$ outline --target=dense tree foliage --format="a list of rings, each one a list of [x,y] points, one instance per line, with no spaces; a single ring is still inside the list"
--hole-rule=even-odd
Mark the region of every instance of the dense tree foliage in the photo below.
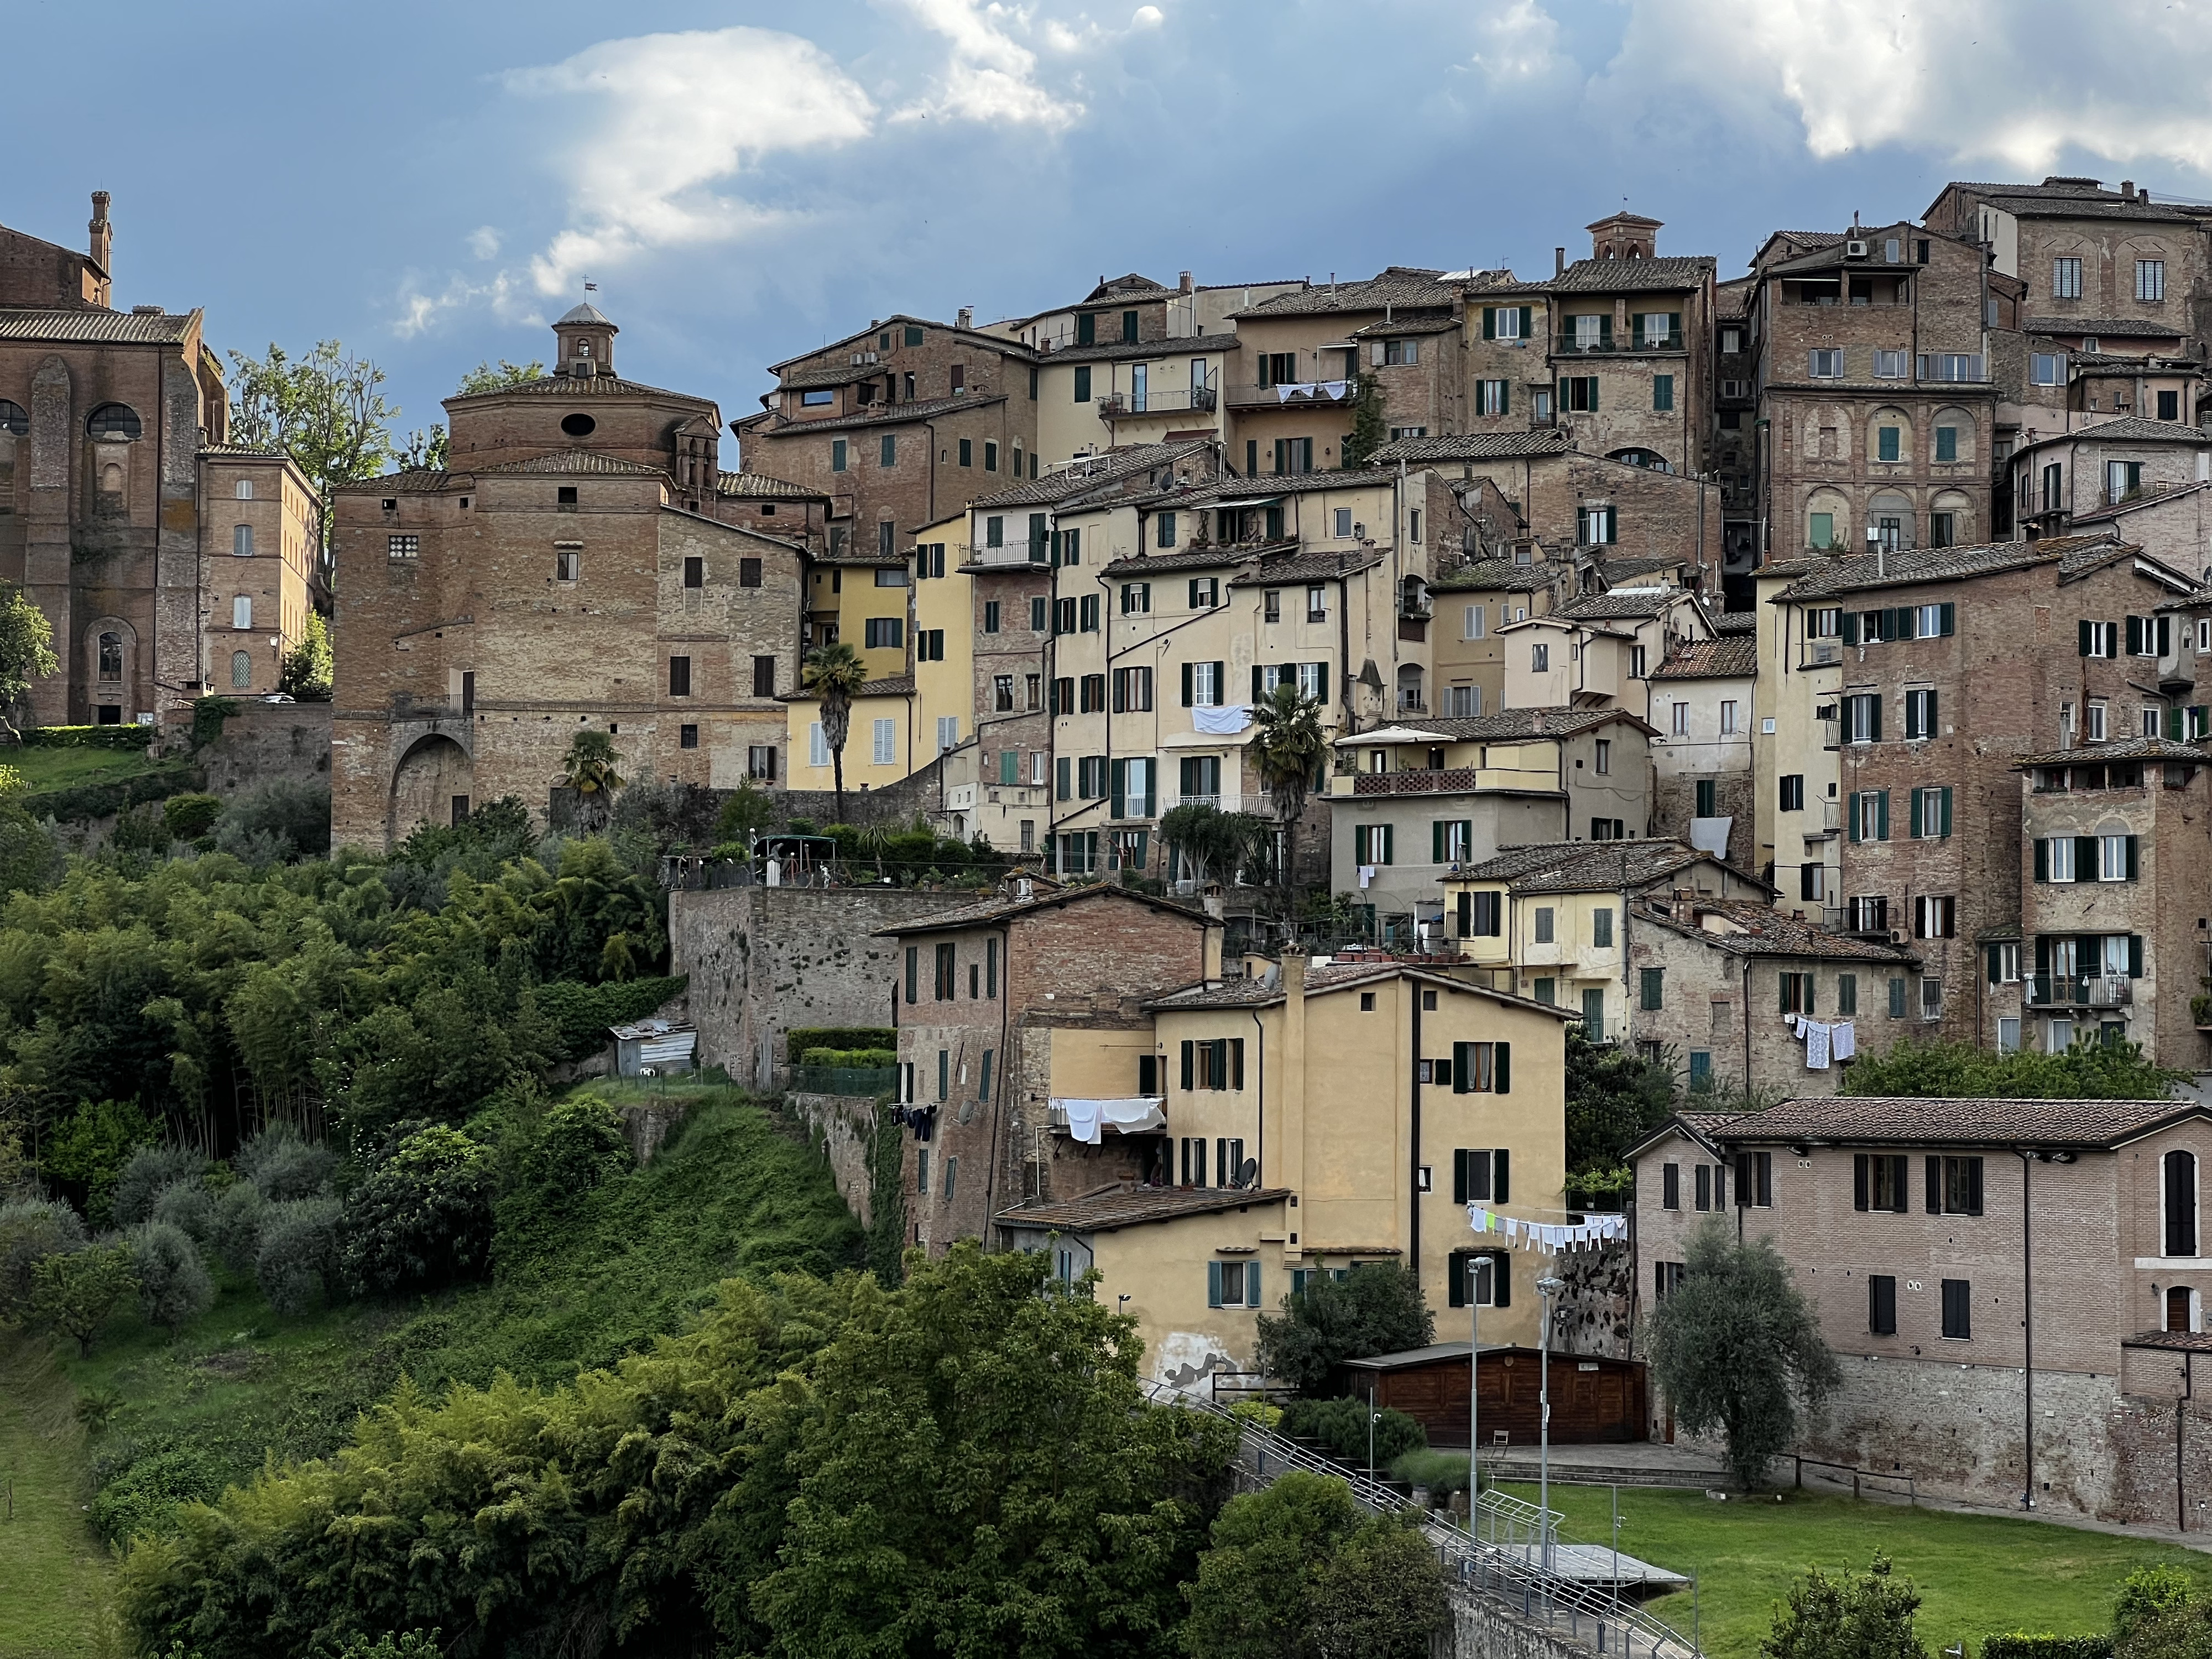
[[[438,1626],[449,1654],[684,1651],[710,1644],[762,1654],[1138,1655],[1170,1652],[1207,1519],[1223,1496],[1229,1436],[1210,1419],[1143,1406],[1133,1322],[1054,1287],[1046,1259],[961,1248],[889,1292],[866,1275],[728,1282],[694,1332],[549,1392],[504,1381],[433,1401],[408,1386],[365,1420],[337,1458],[264,1475],[212,1506],[187,1505],[174,1536],[139,1541],[123,1568],[123,1604],[142,1644],[157,1651],[177,1641],[210,1659],[333,1650],[355,1638]]]
[[[1866,1574],[1829,1576],[1816,1567],[1795,1583],[1759,1651],[1770,1659],[1925,1659],[1925,1650],[1915,1633],[1915,1617],[1922,1599],[1909,1581],[1892,1577],[1889,1561],[1877,1554]]]
[[[2065,1098],[2160,1099],[2189,1074],[2157,1067],[2133,1042],[2104,1042],[2090,1036],[2055,1054],[2024,1049],[2001,1054],[1966,1042],[1920,1043],[1901,1040],[1882,1055],[1862,1057],[1844,1070],[1843,1092],[1861,1096],[1918,1096],[1962,1098]]]
[[[1566,1155],[1571,1186],[1583,1189],[1575,1178],[1621,1169],[1628,1150],[1661,1125],[1674,1108],[1673,1079],[1666,1066],[1641,1058],[1621,1046],[1589,1042],[1578,1022],[1566,1026]]]
[[[1196,1581],[1186,1589],[1192,1611],[1182,1631],[1183,1651],[1199,1659],[1425,1659],[1448,1613],[1443,1577],[1434,1554],[1417,1531],[1401,1522],[1363,1515],[1342,1481],[1294,1471],[1262,1491],[1237,1496],[1224,1507],[1212,1528],[1212,1547],[1200,1560]]]
[[[1434,1322],[1414,1271],[1395,1265],[1376,1264],[1355,1267],[1341,1279],[1316,1273],[1304,1288],[1284,1297],[1281,1316],[1259,1315],[1256,1367],[1309,1396],[1326,1389],[1334,1368],[1346,1360],[1420,1347],[1434,1340]]]
[[[1677,1425],[1692,1435],[1718,1431],[1725,1437],[1729,1467],[1747,1490],[1765,1481],[1771,1462],[1796,1437],[1800,1402],[1814,1409],[1841,1380],[1837,1363],[1820,1336],[1818,1320],[1771,1242],[1762,1239],[1739,1243],[1723,1218],[1714,1216],[1687,1239],[1683,1282],[1653,1308],[1648,1350],[1655,1379],[1672,1406]]]

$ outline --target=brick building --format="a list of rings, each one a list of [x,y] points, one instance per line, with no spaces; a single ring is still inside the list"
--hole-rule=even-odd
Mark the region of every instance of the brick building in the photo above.
[[[1767,559],[1790,558],[1805,548],[1857,550],[1875,540],[1893,550],[1974,544],[1990,539],[1992,458],[1999,430],[1985,324],[1993,280],[1980,247],[1906,222],[1828,235],[1777,234],[1756,258],[1746,312],[1765,441],[1756,463]]]
[[[1117,1042],[1132,1054],[1151,1047],[1150,1020],[1139,1006],[1143,998],[1222,975],[1222,926],[1201,912],[1110,884],[1056,889],[1013,877],[1002,893],[963,909],[880,930],[902,950],[897,1013],[901,1100],[923,1109],[906,1144],[902,1168],[913,1242],[939,1255],[959,1237],[988,1237],[990,1218],[1000,1207],[1038,1194],[1044,1181],[1044,1079],[1036,1068],[1048,1062],[1053,1031],[1065,1024],[1124,1034]],[[1134,1060],[1122,1092],[1134,1092]]]
[[[1679,640],[1650,672],[1646,720],[1657,734],[1650,740],[1654,767],[1654,834],[1680,836],[1753,866],[1757,864],[1753,734],[1756,729],[1757,642],[1754,636],[1738,634]]]
[[[2212,892],[2212,837],[2207,835],[2205,749],[2160,735],[2120,736],[2115,741],[2026,757],[2018,764],[2025,859],[2020,939],[1989,944],[1986,975],[1996,1045],[2001,1052],[2026,1046],[2058,1053],[2078,1037],[2106,1035],[2138,1042],[2156,1063],[2186,1071],[2208,1070],[2206,1030],[2212,1020],[2192,1011],[2209,969],[2204,896]]]
[[[901,314],[872,323],[868,329],[772,366],[779,386],[763,398],[763,412],[732,422],[744,466],[828,497],[826,548],[834,554],[853,545],[897,556],[915,532],[975,496],[1038,472],[1036,354],[1014,340],[976,330],[965,312],[955,325]]]
[[[2139,527],[2154,541],[2130,534],[2129,539],[2185,570],[2199,571],[2208,563],[2204,542],[2194,536],[2194,514],[2136,516],[2135,511],[2191,486],[2212,482],[2212,435],[2192,425],[2130,416],[2100,420],[2075,429],[2024,441],[2010,453],[1998,487],[2012,499],[2015,523],[2028,535],[2066,535],[2078,520],[2094,515],[2098,523],[2112,522],[2109,509],[2125,507],[2130,532]]]
[[[1762,635],[1760,709],[1783,729],[1761,746],[1759,802],[1776,810],[1759,837],[1778,860],[1775,880],[1843,930],[1911,941],[1923,959],[1915,1012],[1934,1036],[1988,1043],[1996,1034],[1976,942],[2017,940],[2025,847],[2016,767],[2031,756],[2121,740],[2166,720],[2194,679],[2194,641],[2188,629],[2158,629],[2158,607],[2194,591],[2191,580],[2130,545],[2099,536],[1835,558],[1771,568],[1773,635]]]
[[[2188,1356],[2203,1350],[2208,1273],[2198,1189],[2212,1135],[2205,1108],[2183,1102],[1796,1098],[1753,1115],[1680,1115],[1633,1153],[1638,1295],[1647,1307],[1679,1281],[1689,1231],[1719,1214],[1743,1237],[1771,1239],[1790,1265],[1843,1370],[1843,1386],[1800,1443],[1807,1455],[1913,1476],[1920,1493],[2050,1510],[2129,1523],[2204,1528],[2200,1502],[2212,1482],[2212,1425],[2189,1384]],[[1666,1404],[1654,1400],[1654,1438],[1669,1431]]]
[[[1918,959],[1908,946],[1826,930],[1819,915],[1783,902],[1667,890],[1657,882],[1627,906],[1622,986],[1628,1009],[1626,1036],[1647,1058],[1670,1059],[1692,1092],[1721,1087],[1808,1095],[1835,1092],[1848,1066],[1832,1058],[1824,1067],[1790,1018],[1794,1015],[1829,1025],[1850,1024],[1857,1051],[1881,1054],[1911,1026]]]
[[[784,741],[786,711],[775,699],[797,682],[805,548],[744,526],[763,520],[751,495],[722,496],[716,459],[720,418],[711,401],[622,380],[614,370],[614,325],[586,305],[556,321],[556,372],[514,388],[448,399],[452,459],[447,471],[404,472],[347,487],[337,497],[334,540],[338,597],[332,779],[335,839],[381,847],[424,822],[453,822],[474,803],[512,794],[544,813],[574,732],[589,726],[614,735],[624,778],[734,787]]]
[[[119,723],[179,717],[203,691],[273,690],[276,664],[299,639],[315,580],[321,529],[299,472],[279,459],[226,447],[227,392],[218,356],[204,339],[202,313],[146,306],[112,309],[113,228],[106,192],[95,192],[84,252],[0,228],[0,579],[19,583],[48,619],[63,671],[31,691],[30,716],[42,724]]]

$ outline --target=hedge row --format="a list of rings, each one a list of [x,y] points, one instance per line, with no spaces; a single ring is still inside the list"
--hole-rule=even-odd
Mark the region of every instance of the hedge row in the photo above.
[[[199,789],[203,780],[189,762],[170,762],[152,766],[148,771],[121,780],[30,793],[15,801],[33,818],[75,822],[108,817],[133,806]]]
[[[1990,1636],[1979,1647],[1979,1659],[2110,1659],[2114,1646],[2112,1635],[2061,1636],[2045,1633],[2015,1632]]]
[[[26,727],[20,735],[25,747],[81,748],[108,750],[121,752],[143,752],[155,735],[150,727],[120,724],[35,727]]]
[[[891,1028],[790,1028],[787,1034],[787,1055],[799,1058],[812,1048],[861,1049],[896,1049],[896,1032]]]
[[[896,1052],[895,1048],[811,1048],[800,1052],[799,1063],[805,1066],[849,1068],[877,1068],[896,1066]]]

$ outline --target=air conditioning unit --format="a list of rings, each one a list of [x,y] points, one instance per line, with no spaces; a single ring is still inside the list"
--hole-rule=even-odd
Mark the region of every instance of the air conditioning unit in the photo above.
[[[1865,258],[1869,257],[1869,245],[1866,240],[1854,239],[1845,241],[1845,257],[1850,258]]]
[[[1900,945],[1905,943],[1905,936],[1903,929],[1890,929],[1889,933],[1889,939],[1892,944]]]

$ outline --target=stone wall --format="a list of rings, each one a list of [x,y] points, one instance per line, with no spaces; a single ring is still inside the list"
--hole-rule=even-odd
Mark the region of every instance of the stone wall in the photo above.
[[[1575,1640],[1566,1633],[1517,1613],[1493,1597],[1455,1589],[1448,1593],[1451,1617],[1448,1632],[1431,1650],[1442,1659],[1589,1659],[1594,1650],[1592,1644]]]
[[[671,972],[689,975],[691,1015],[699,1034],[699,1064],[723,1066],[735,1081],[763,1090],[777,1087],[785,1072],[782,1037],[791,1026],[889,1026],[896,1021],[892,998],[902,955],[894,942],[872,937],[877,928],[973,904],[975,893],[871,888],[818,890],[757,887],[675,891],[670,895]]]
[[[228,796],[277,780],[329,786],[332,705],[310,702],[270,703],[240,700],[222,725],[222,735],[199,750],[194,758],[205,776],[209,792]]]
[[[805,1122],[811,1136],[819,1140],[841,1197],[864,1228],[872,1224],[872,1156],[878,1106],[875,1097],[796,1092],[788,1097],[788,1105]]]
[[[1565,1283],[1566,1288],[1555,1301],[1553,1341],[1559,1350],[1577,1354],[1619,1358],[1632,1358],[1635,1315],[1634,1255],[1628,1243],[1621,1241],[1593,1250],[1564,1253],[1552,1259],[1549,1270]]]

